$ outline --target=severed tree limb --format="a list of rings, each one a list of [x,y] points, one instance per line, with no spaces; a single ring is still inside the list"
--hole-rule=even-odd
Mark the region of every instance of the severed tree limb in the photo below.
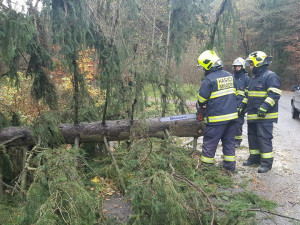
[[[23,170],[20,176],[21,178],[21,190],[26,190],[27,182],[27,174],[29,170],[33,170],[37,169],[35,168],[30,167],[30,163],[33,157],[36,152],[40,147],[41,142],[41,138],[39,137],[38,136],[38,141],[37,145],[33,147],[31,151],[27,151],[26,148],[23,148]],[[27,154],[29,154],[28,158],[27,155]]]
[[[0,183],[7,187],[7,188],[14,189],[16,188],[14,187],[9,185],[2,181],[0,181]],[[17,192],[19,191],[17,190],[16,190]]]
[[[300,223],[300,219],[295,218],[287,216],[272,212],[261,209],[248,209],[245,211],[250,211],[259,212],[266,213],[274,215],[285,218],[290,219],[297,221],[299,221]]]
[[[204,225],[203,224],[201,220],[201,216],[199,210],[197,208],[195,209],[198,219],[200,225]],[[196,195],[196,199],[197,201],[197,197]]]
[[[106,136],[103,137],[106,149],[111,157],[113,161],[113,163],[115,167],[119,177],[121,185],[124,191],[125,193],[126,191],[126,187],[123,179],[121,175],[120,170],[118,166],[117,162],[109,146]]]
[[[182,181],[186,183],[200,192],[206,197],[210,205],[212,212],[212,216],[211,223],[209,224],[213,225],[214,224],[215,216],[215,208],[210,199],[208,195],[197,185],[191,181],[187,179],[188,178],[182,176],[175,173],[174,172],[173,177],[176,179]]]
[[[265,215],[276,225],[278,225],[272,217],[268,214],[264,212]]]
[[[1,145],[6,145],[10,144],[10,143],[15,141],[16,140],[24,137],[24,135],[19,135],[15,137],[14,137],[9,140],[5,141],[1,143],[0,144]]]

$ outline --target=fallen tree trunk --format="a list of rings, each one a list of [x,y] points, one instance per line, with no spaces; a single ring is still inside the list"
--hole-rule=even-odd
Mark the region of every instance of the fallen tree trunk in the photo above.
[[[167,129],[171,136],[184,137],[197,137],[201,135],[205,125],[196,119],[190,119],[166,122],[161,122],[159,118],[151,118],[153,119],[139,120],[123,120],[107,121],[104,125],[100,122],[82,123],[76,126],[71,124],[61,124],[59,127],[63,135],[66,144],[74,144],[76,136],[80,138],[80,143],[90,143],[103,142],[105,136],[108,142],[109,141],[127,140],[131,137],[138,138],[154,137],[163,138]],[[28,127],[9,127],[1,130],[0,133],[0,144],[4,144],[9,147],[16,146],[26,146],[35,145],[35,143],[30,130]]]

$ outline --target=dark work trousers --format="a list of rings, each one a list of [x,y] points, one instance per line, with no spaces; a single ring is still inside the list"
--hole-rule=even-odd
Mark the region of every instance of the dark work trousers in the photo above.
[[[201,160],[206,163],[213,163],[217,147],[220,140],[222,141],[224,159],[223,163],[223,167],[229,170],[235,170],[236,165],[235,156],[235,134],[237,122],[235,121],[231,121],[227,124],[215,125],[209,125],[205,127],[202,149],[202,153]]]
[[[242,140],[242,135],[244,120],[244,115],[242,115],[238,117],[236,129],[235,136],[235,142],[239,144],[241,144]]]
[[[272,168],[273,160],[272,141],[273,137],[272,132],[273,134],[273,123],[271,122],[255,122],[253,123],[248,123],[248,138],[250,155],[248,159],[250,162],[259,164],[260,163],[262,167]]]

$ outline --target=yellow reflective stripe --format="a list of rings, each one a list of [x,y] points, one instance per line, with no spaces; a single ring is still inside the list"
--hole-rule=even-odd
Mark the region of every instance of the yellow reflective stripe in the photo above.
[[[253,97],[267,97],[267,92],[265,91],[248,91],[248,96]]]
[[[269,103],[272,107],[275,105],[275,102],[272,98],[268,97],[265,99],[265,102]]]
[[[214,92],[211,93],[210,99],[219,97],[231,94],[235,94],[235,88],[228,88],[230,89],[226,89]]]
[[[281,90],[277,88],[272,87],[267,90],[268,92],[271,91],[280,95],[282,94],[282,91]]]
[[[244,98],[242,102],[246,104],[248,103],[248,98]]]
[[[249,115],[248,113],[247,118],[247,120],[263,119],[271,119],[278,118],[278,112],[274,113],[267,113],[265,117],[258,117],[257,114],[251,114]]]
[[[196,96],[200,103],[203,103],[207,101],[208,100],[200,96],[200,94],[199,94]]]
[[[235,139],[241,140],[242,138],[242,136],[235,136]]]
[[[209,158],[202,155],[201,156],[200,158],[202,162],[209,163],[214,163],[214,158]]]
[[[214,116],[208,117],[209,122],[219,122],[231,120],[238,118],[238,113],[236,112],[234,113],[229,114],[218,116]]]
[[[268,158],[273,158],[274,157],[273,152],[268,152],[270,153],[263,153],[261,154],[261,158],[267,159]]]
[[[241,90],[237,90],[236,94],[237,92],[236,96],[237,95],[245,96],[245,92]]]
[[[249,150],[251,155],[256,155],[260,154],[260,150],[255,149],[251,149]]]
[[[224,155],[224,161],[236,161],[236,156],[230,156]]]

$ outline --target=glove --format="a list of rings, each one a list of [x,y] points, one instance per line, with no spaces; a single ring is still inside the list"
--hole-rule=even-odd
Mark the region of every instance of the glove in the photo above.
[[[260,107],[257,112],[257,116],[260,117],[265,118],[267,111],[265,108],[261,107]]]
[[[204,119],[206,109],[206,105],[202,105],[198,102],[200,101],[197,101],[196,106],[197,111],[196,116],[197,114],[197,118],[199,121],[203,121]]]
[[[244,115],[246,111],[247,105],[245,103],[241,103],[241,104],[242,105],[238,106],[237,111],[239,116],[244,116]]]
[[[245,109],[241,108],[243,107],[239,107],[237,108],[238,116],[243,116],[245,113]]]
[[[197,113],[201,111],[201,105],[199,101],[196,102],[196,107]]]

